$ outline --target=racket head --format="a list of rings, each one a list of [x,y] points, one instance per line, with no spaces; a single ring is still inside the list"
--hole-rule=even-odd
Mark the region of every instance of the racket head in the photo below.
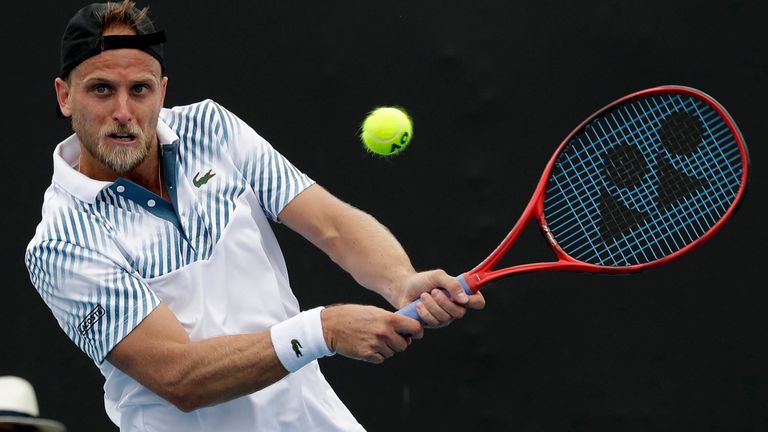
[[[741,202],[748,184],[749,156],[743,136],[730,114],[712,97],[696,89],[680,86],[662,86],[633,93],[604,107],[576,128],[562,143],[548,165],[538,198],[536,215],[543,231],[561,261],[586,264],[578,270],[615,273],[635,272],[670,261],[699,246],[722,228]]]

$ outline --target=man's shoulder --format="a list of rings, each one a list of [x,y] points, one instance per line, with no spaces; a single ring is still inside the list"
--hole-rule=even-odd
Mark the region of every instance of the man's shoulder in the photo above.
[[[160,118],[180,139],[181,148],[189,149],[226,148],[230,146],[246,125],[237,116],[212,99],[205,100],[187,105],[181,105],[163,109],[160,114]]]
[[[53,182],[45,192],[41,212],[41,219],[36,228],[34,236],[28,246],[28,250],[33,247],[49,241],[72,241],[75,235],[89,225],[92,231],[92,214],[86,209],[87,205]]]
[[[221,117],[226,110],[218,103],[211,99],[206,99],[201,101],[185,105],[179,105],[168,108],[161,109],[160,117],[163,121],[170,125],[193,121],[214,121]]]
[[[78,209],[80,201],[68,191],[53,181],[46,190],[44,194],[44,198],[42,206],[42,219],[44,220],[57,217],[63,213]]]

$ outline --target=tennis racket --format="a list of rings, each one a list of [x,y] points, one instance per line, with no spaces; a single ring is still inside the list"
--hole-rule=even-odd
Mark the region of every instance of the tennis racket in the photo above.
[[[711,97],[696,89],[679,86],[664,86],[643,90],[626,96],[604,107],[583,122],[564,140],[548,163],[531,199],[519,220],[498,247],[477,267],[457,277],[467,294],[473,294],[490,283],[517,274],[552,270],[600,273],[632,273],[670,262],[699,246],[721,229],[734,212],[744,195],[747,185],[749,165],[748,150],[738,127],[723,107]],[[498,269],[494,268],[516,241],[523,230],[534,219],[556,256],[556,261],[532,263]],[[416,311],[417,300],[396,312],[423,322]]]

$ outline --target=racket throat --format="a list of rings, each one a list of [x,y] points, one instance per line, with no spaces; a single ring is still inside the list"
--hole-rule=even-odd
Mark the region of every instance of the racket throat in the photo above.
[[[552,262],[541,262],[522,265],[490,271],[480,271],[478,272],[472,271],[462,274],[460,277],[466,281],[467,286],[471,289],[473,293],[500,279],[515,275],[530,273],[549,271],[585,271],[584,264],[563,260]]]

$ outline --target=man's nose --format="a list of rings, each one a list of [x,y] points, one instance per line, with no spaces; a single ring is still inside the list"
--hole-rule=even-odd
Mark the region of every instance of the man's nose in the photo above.
[[[113,113],[113,120],[121,124],[129,123],[132,119],[131,108],[130,103],[130,99],[128,94],[124,92],[120,92],[115,99],[115,105]]]

